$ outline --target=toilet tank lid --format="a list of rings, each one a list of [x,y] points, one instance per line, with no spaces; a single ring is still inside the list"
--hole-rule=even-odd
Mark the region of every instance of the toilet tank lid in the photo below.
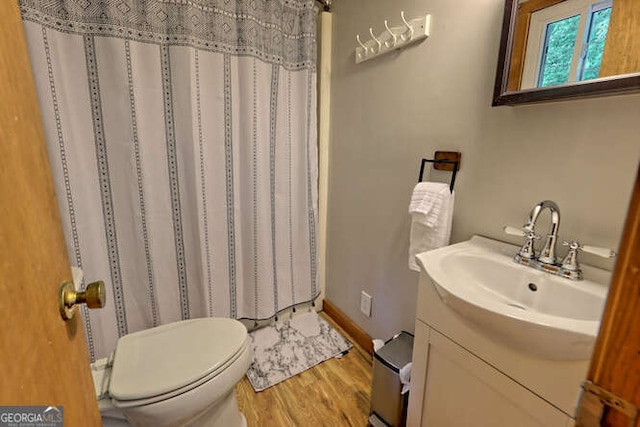
[[[247,339],[247,331],[243,324],[236,320],[221,318],[208,318],[181,321],[129,334],[119,339],[116,346],[109,390],[111,397],[117,400],[135,400],[148,398],[172,392],[195,382],[219,370],[243,348]]]

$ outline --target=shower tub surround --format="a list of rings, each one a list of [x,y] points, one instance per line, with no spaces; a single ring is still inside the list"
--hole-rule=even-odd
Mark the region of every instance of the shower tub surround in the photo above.
[[[203,317],[227,317],[239,319],[269,319],[281,311],[316,299],[320,293],[317,266],[316,6],[313,0],[254,2],[237,0],[189,1],[19,0],[70,261],[84,271],[87,281],[104,280],[110,302],[103,310],[82,313],[90,358],[94,360],[109,355],[121,335],[180,320]]]

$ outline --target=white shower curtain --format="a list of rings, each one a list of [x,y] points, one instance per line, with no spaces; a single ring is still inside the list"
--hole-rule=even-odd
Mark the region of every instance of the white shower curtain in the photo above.
[[[82,310],[91,360],[108,355],[121,335],[177,320],[209,316],[267,320],[286,308],[314,300],[319,294],[316,259],[317,195],[316,99],[316,10],[313,0],[20,0],[55,184],[71,262],[84,270],[85,283],[104,279],[108,290],[108,304],[103,310]]]

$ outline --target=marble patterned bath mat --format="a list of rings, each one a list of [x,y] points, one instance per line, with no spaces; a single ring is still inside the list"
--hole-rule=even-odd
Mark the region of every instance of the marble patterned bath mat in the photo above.
[[[351,343],[313,311],[295,316],[291,319],[279,321],[272,325],[254,331],[249,334],[254,354],[254,359],[247,373],[247,377],[256,392],[263,390],[302,372],[326,360],[343,354],[352,347]]]

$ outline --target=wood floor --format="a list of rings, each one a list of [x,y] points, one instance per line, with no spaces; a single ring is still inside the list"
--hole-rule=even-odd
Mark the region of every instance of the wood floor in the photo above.
[[[371,383],[371,356],[355,344],[353,348],[340,359],[331,359],[322,363],[317,366],[259,393],[254,392],[246,376],[236,388],[238,402],[241,412],[245,415],[249,427],[324,426],[366,426],[369,414]],[[320,314],[353,343],[352,339],[328,317],[322,313]]]

